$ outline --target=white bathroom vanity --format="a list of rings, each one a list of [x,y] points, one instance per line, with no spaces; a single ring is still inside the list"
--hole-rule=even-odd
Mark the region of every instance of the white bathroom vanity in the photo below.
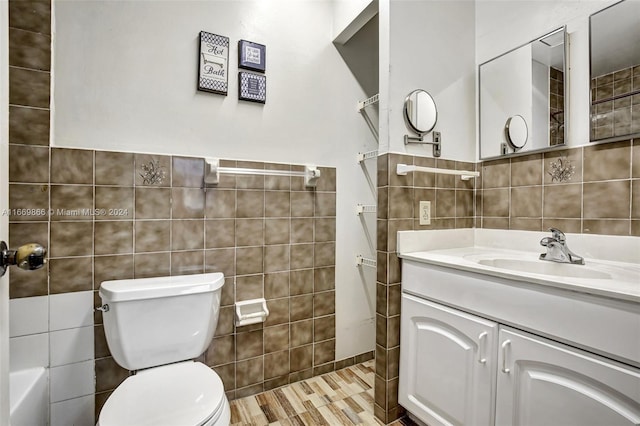
[[[402,260],[402,295],[399,403],[416,419],[431,425],[640,425],[640,251],[640,238],[568,234],[567,241],[573,250],[585,258],[585,265],[573,265],[539,260],[538,256],[546,250],[538,244],[547,233],[477,229],[435,231],[405,231],[398,234],[398,252]]]

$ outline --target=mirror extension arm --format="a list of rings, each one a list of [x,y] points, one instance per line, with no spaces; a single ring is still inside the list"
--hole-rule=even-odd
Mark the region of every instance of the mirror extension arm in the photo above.
[[[423,140],[423,135],[416,137],[411,136],[407,135],[404,136],[404,144],[407,145],[411,143],[420,144],[433,144],[433,157],[441,157],[441,132],[433,132],[433,142]]]

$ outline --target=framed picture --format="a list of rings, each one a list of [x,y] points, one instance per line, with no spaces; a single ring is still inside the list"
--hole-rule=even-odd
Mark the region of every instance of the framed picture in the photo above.
[[[263,75],[245,72],[239,72],[239,99],[259,103],[266,103],[266,76]]]
[[[240,40],[238,44],[239,64],[238,63],[239,68],[247,69],[261,72],[265,72],[266,66],[266,46],[264,45],[244,40]]]
[[[203,31],[200,32],[199,55],[198,90],[227,95],[228,89],[228,66],[229,38]]]

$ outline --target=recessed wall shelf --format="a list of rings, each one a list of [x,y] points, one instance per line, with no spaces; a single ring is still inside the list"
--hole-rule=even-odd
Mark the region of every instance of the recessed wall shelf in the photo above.
[[[468,180],[472,178],[479,177],[480,173],[476,171],[455,170],[439,168],[416,166],[415,165],[397,164],[396,171],[397,175],[406,175],[410,172],[423,172],[441,174],[454,175],[461,176],[461,180]]]
[[[362,255],[357,255],[356,258],[356,266],[366,266],[376,268],[377,264],[376,260],[371,259],[363,257]]]
[[[374,151],[370,151],[362,153],[358,153],[357,159],[358,163],[361,163],[366,160],[374,158],[377,158],[378,154],[378,150],[372,150]]]
[[[368,205],[358,204],[356,207],[356,211],[358,215],[361,215],[367,213],[376,213],[377,209],[375,205]]]

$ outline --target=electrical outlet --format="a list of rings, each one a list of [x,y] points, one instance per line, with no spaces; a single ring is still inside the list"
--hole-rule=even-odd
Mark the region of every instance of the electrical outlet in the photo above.
[[[420,225],[429,225],[431,221],[430,206],[430,201],[420,201],[419,204],[419,221]]]

